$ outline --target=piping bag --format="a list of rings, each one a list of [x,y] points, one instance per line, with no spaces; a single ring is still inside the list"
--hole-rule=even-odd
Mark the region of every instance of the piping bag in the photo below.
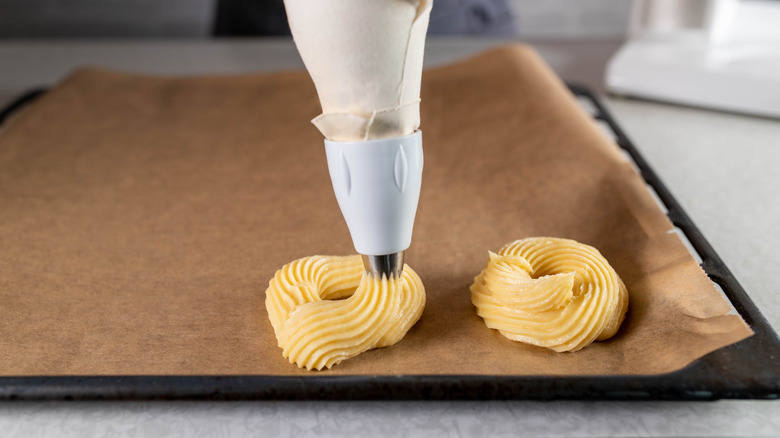
[[[400,277],[404,262],[404,252],[411,244],[412,231],[419,198],[423,163],[422,134],[420,130],[420,89],[425,38],[432,4],[432,0],[284,0],[289,24],[296,46],[317,90],[323,113],[311,121],[324,135],[327,160],[333,188],[356,250],[362,255],[366,271],[377,276]]]

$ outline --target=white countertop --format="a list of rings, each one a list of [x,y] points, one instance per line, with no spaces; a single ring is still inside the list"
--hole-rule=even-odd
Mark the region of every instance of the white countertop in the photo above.
[[[187,402],[94,402],[0,403],[0,436],[148,436],[271,436],[320,437],[349,435],[368,436],[708,436],[780,436],[780,401],[725,401],[711,402]],[[728,266],[777,332],[780,328],[780,292],[776,277],[780,272],[780,233],[775,229],[780,223],[780,121],[632,100],[604,98],[611,112]],[[171,74],[236,73],[303,67],[290,40],[165,41],[0,42],[0,107],[32,86],[51,85],[78,65],[97,65],[130,71]],[[565,80],[582,83],[602,93],[603,67],[620,43],[606,42],[537,42],[532,44]],[[494,40],[430,39],[426,51],[426,64],[433,65],[453,60],[498,43]]]

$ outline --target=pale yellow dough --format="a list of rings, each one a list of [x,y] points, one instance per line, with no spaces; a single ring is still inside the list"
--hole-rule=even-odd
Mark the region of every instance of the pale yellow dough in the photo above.
[[[419,276],[406,264],[401,278],[381,279],[365,273],[360,255],[350,256],[312,256],[296,260],[282,267],[272,279],[266,292],[266,308],[279,345],[290,362],[310,370],[327,368],[370,349],[390,346],[400,341],[421,316],[425,303],[425,291]]]
[[[471,287],[472,302],[488,327],[495,329],[509,339],[552,349],[559,352],[580,350],[594,341],[608,339],[616,333],[627,311],[628,295],[625,285],[600,252],[593,247],[568,239],[537,237],[515,241],[503,247],[498,254],[489,253],[489,261]]]

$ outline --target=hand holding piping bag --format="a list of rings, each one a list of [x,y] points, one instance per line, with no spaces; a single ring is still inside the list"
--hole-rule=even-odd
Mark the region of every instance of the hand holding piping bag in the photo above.
[[[425,37],[432,5],[432,0],[285,0],[288,19],[295,43],[316,86],[323,113],[311,121],[324,134],[329,169],[335,193],[357,251],[361,254],[367,271],[378,276],[401,276],[404,251],[409,247],[419,197],[423,160],[420,126],[419,99]]]

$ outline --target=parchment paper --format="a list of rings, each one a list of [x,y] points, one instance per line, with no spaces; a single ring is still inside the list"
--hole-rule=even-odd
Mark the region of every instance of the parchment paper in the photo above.
[[[0,375],[205,374],[333,375],[346,374],[651,374],[676,370],[709,352],[749,336],[751,331],[718,293],[675,235],[668,232],[673,226],[655,204],[638,175],[532,50],[512,45],[454,65],[426,71],[422,84],[425,169],[414,238],[407,259],[426,283],[428,302],[421,320],[398,345],[366,353],[321,373],[300,370],[281,356],[264,308],[264,290],[276,269],[295,258],[316,254],[350,254],[353,247],[330,186],[321,135],[308,121],[320,111],[315,89],[305,72],[226,77],[158,78],[87,69],[77,72],[5,125],[0,139]],[[469,285],[487,261],[487,253],[512,240],[537,234],[573,238],[599,248],[627,284],[631,300],[627,318],[617,336],[576,353],[561,354],[512,342],[486,327],[470,303]]]

